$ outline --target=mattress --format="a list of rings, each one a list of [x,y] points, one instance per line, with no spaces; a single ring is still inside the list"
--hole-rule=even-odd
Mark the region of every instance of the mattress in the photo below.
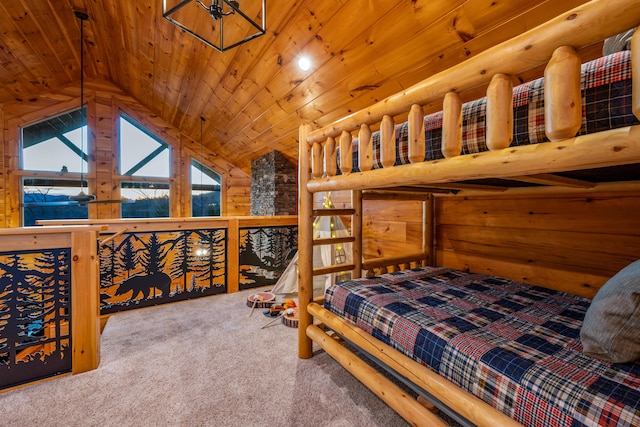
[[[425,267],[343,282],[328,288],[325,297],[325,308],[352,322],[376,338],[431,369],[526,426],[640,426],[640,363],[612,364],[583,355],[579,336],[580,328],[590,300],[582,297],[486,275],[468,273],[443,267]]]
[[[585,63],[581,66],[582,112],[582,125],[577,135],[581,135],[638,124],[640,121],[633,115],[631,99],[632,95],[631,58],[630,51],[623,51]],[[516,146],[548,142],[544,129],[544,79],[540,78],[513,88],[514,126],[512,146]],[[486,140],[486,98],[463,104],[462,155],[487,151]],[[442,159],[441,147],[442,139],[442,111],[425,116],[425,152],[424,161]],[[409,164],[408,151],[408,122],[396,125],[396,165]],[[380,139],[379,132],[375,132],[372,137],[374,169],[382,168],[380,157]],[[353,156],[353,172],[360,172],[358,160],[358,142],[355,138],[352,144]],[[340,169],[339,149],[338,151],[338,172]]]

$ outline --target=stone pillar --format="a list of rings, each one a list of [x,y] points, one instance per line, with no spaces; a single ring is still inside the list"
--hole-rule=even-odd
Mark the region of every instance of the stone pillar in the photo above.
[[[297,167],[276,150],[272,152],[252,161],[251,200],[251,215],[260,216],[297,215]]]

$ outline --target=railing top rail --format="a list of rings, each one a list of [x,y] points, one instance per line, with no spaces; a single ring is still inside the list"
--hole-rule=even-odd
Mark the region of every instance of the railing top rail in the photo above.
[[[98,232],[107,230],[107,227],[103,225],[92,224],[82,225],[74,225],[72,226],[62,226],[40,227],[37,226],[33,227],[7,228],[0,228],[0,236],[24,235],[45,234],[67,234],[75,232],[98,231]]]

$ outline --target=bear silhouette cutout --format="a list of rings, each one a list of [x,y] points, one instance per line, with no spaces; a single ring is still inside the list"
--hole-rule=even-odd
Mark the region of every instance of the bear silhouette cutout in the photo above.
[[[137,296],[141,294],[144,299],[149,298],[152,289],[155,288],[161,291],[163,296],[168,296],[170,289],[171,279],[166,273],[154,273],[156,274],[142,275],[137,275],[130,277],[122,282],[116,291],[115,295],[123,295],[130,291],[134,291],[130,299],[133,300],[137,298]]]

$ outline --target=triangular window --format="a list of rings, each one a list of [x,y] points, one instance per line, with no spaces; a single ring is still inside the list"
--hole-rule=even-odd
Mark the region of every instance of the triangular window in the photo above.
[[[120,173],[122,176],[149,177],[155,177],[170,178],[170,154],[169,145],[164,142],[143,126],[127,115],[121,112],[119,125],[120,135]]]

